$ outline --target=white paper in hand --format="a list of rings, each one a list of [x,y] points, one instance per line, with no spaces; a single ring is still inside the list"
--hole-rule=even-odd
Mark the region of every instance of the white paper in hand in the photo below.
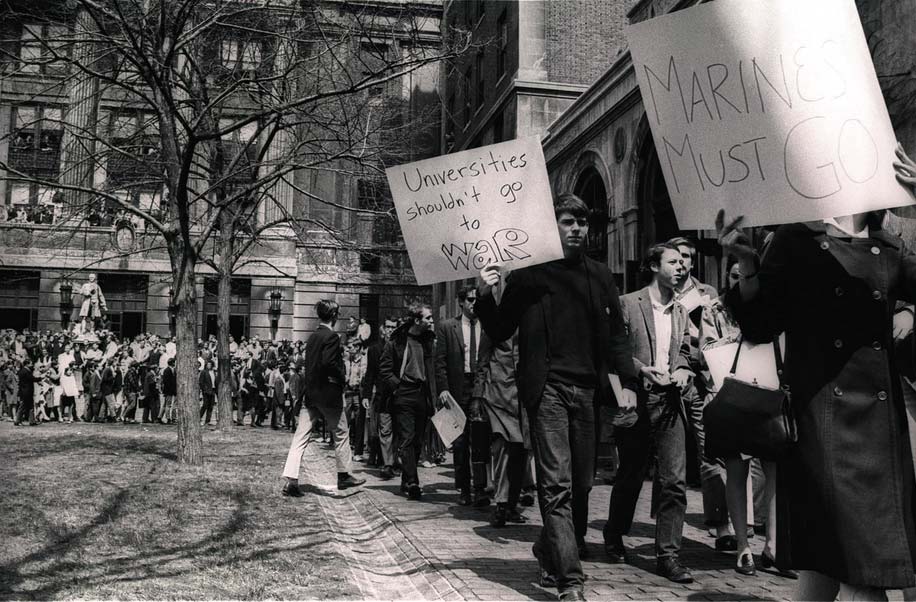
[[[463,411],[459,405],[449,393],[448,397],[444,406],[433,415],[432,421],[445,447],[449,447],[459,435],[463,433],[467,419]]]

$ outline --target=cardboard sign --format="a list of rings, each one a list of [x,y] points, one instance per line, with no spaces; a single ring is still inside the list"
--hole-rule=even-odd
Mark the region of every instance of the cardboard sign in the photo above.
[[[547,262],[563,256],[554,214],[551,190],[539,137],[529,137],[390,168],[386,172],[404,239],[418,284],[422,285],[473,277],[488,264],[504,264],[511,269]]]
[[[680,229],[712,229],[717,211],[724,207],[728,216],[744,215],[748,226],[808,221],[912,204],[912,194],[896,181],[892,165],[896,140],[853,0],[717,0],[633,25],[627,33],[635,71],[660,163]]]
[[[734,377],[742,381],[774,389],[779,388],[779,378],[777,372],[774,347],[772,343],[754,344],[742,340],[738,363]],[[720,389],[733,364],[738,344],[737,340],[724,339],[703,349],[702,353],[710,372],[716,390]],[[785,351],[785,333],[780,335],[780,349]]]

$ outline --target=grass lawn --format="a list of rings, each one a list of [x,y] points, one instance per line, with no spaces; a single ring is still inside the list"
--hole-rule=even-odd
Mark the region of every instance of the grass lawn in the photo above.
[[[360,594],[344,559],[335,548],[323,513],[313,495],[293,500],[280,497],[281,473],[290,434],[266,429],[238,428],[226,436],[207,430],[204,434],[206,465],[199,469],[182,469],[175,460],[175,427],[129,425],[59,424],[15,428],[6,421],[0,427],[0,599],[273,599],[358,598]]]

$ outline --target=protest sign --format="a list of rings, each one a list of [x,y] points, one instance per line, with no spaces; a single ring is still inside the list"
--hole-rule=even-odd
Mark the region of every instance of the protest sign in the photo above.
[[[539,137],[530,137],[438,157],[387,169],[386,173],[400,224],[417,282],[421,285],[472,277],[488,264],[503,264],[512,269],[559,259],[563,256],[554,214],[551,191]]]
[[[892,165],[896,140],[853,0],[717,0],[633,25],[627,34],[636,76],[672,204],[681,229],[712,229],[717,211],[724,207],[729,216],[745,215],[747,226],[807,221],[911,204],[914,197],[896,181]]]

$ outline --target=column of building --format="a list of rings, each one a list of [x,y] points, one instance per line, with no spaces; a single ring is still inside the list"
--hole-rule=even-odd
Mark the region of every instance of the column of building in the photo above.
[[[90,75],[71,66],[71,72],[66,80],[67,108],[62,142],[60,182],[65,187],[77,187],[82,190],[68,190],[63,193],[66,211],[81,211],[90,201],[93,182],[96,126],[95,119],[97,111],[98,81]],[[72,64],[94,65],[94,44],[91,40],[94,24],[86,10],[79,10],[76,16],[72,46]]]
[[[294,193],[292,183],[296,171],[291,171],[270,183],[262,193],[258,213],[259,225],[281,220],[292,216]],[[296,93],[295,78],[287,72],[296,60],[294,42],[284,37],[278,37],[273,71],[276,78],[273,97],[278,104],[292,98]],[[276,170],[286,169],[294,158],[290,155],[295,142],[295,132],[282,127],[277,132],[265,154],[265,159],[259,171],[260,177],[268,176]]]

